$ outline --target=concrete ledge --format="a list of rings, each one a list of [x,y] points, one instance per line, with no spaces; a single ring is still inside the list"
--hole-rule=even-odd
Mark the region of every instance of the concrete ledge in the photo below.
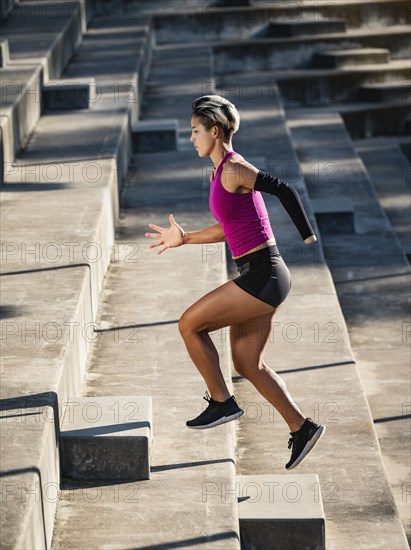
[[[346,110],[341,109],[340,113],[346,127],[352,139],[360,139],[381,136],[392,136],[407,133],[406,118],[410,110],[410,106],[400,100],[396,102],[367,104],[363,106],[353,104]]]
[[[411,106],[411,80],[398,80],[398,81],[374,83],[361,86],[358,91],[358,99],[365,101],[372,101],[385,102],[400,101]]]
[[[313,57],[313,66],[324,68],[339,68],[348,65],[355,65],[367,63],[388,63],[390,59],[390,52],[388,49],[380,48],[358,48],[356,49],[328,50],[316,52]]]
[[[0,67],[2,68],[7,66],[10,61],[8,40],[6,39],[0,41]]]
[[[319,36],[311,36],[288,38],[262,38],[251,41],[247,39],[241,40],[237,39],[213,46],[213,56],[214,72],[218,74],[239,73],[261,70],[286,69],[293,67],[310,67],[312,63],[312,58],[316,51],[343,49],[350,49],[354,47],[367,48],[385,48],[390,50],[392,59],[397,58],[408,58],[410,54],[408,43],[409,39],[409,26],[379,29],[368,28],[355,30],[348,30],[344,33],[331,34]]]
[[[285,71],[277,71],[275,76],[281,91],[286,106],[297,105],[317,106],[335,102],[350,100],[357,97],[359,87],[372,82],[378,87],[380,83],[385,86],[384,81],[388,79],[398,82],[399,88],[394,88],[388,92],[394,95],[399,93],[403,94],[403,83],[411,77],[411,68],[408,60],[396,60],[386,64],[365,64],[338,70],[328,69],[321,69]]]
[[[248,41],[250,36],[256,33],[270,21],[295,21],[306,19],[325,21],[331,19],[344,19],[349,29],[357,29],[363,26],[369,30],[377,27],[393,25],[406,25],[411,20],[411,14],[404,7],[404,0],[382,0],[372,3],[371,10],[369,0],[362,0],[354,3],[349,0],[342,0],[337,3],[321,2],[309,0],[301,4],[282,4],[258,2],[254,5],[246,5],[226,7],[212,6],[212,2],[205,1],[201,8],[185,11],[183,17],[180,10],[159,15],[155,14],[156,37],[158,44],[171,43],[198,42],[199,39],[207,41],[239,39],[244,39]]]
[[[144,121],[134,124],[132,128],[132,141],[133,153],[149,153],[177,150],[178,128],[178,123],[177,119],[166,119],[162,120],[158,120]]]
[[[302,20],[283,22],[270,22],[253,36],[258,37],[264,37],[281,38],[294,37],[306,35],[328,34],[335,33],[340,33],[345,32],[346,28],[344,19],[332,19],[328,20]]]
[[[333,196],[332,199],[311,199],[311,205],[314,213],[321,233],[345,233],[350,234],[355,232],[354,221],[354,211],[352,203],[349,198],[342,196]]]
[[[83,109],[87,109],[92,107],[96,97],[96,86],[94,78],[77,81],[62,80],[59,82],[55,81],[44,86],[42,91],[44,106],[45,110]]]
[[[17,152],[25,146],[29,137],[40,117],[41,111],[41,96],[40,91],[43,78],[41,67],[23,68],[8,67],[0,69],[1,89],[1,101],[0,118],[3,164],[3,173],[6,173],[6,165],[12,163]]]
[[[70,399],[67,403],[60,435],[60,450],[62,473],[63,477],[87,480],[142,480],[150,478],[150,460],[152,437],[152,401],[150,397],[125,397],[83,397]]]
[[[241,549],[246,550],[264,550],[268,548],[275,550],[325,550],[325,517],[322,502],[319,479],[316,474],[305,474],[303,475],[243,475],[237,476],[237,489],[241,542]]]

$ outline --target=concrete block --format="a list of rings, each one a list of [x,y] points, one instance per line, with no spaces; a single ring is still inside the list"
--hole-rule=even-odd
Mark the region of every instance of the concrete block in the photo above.
[[[325,519],[318,476],[314,474],[292,475],[269,475],[243,475],[237,476],[237,490],[241,543],[241,549],[246,550],[267,550],[321,550],[325,549]]]
[[[328,50],[315,52],[313,59],[313,67],[337,69],[349,65],[360,65],[368,63],[376,64],[377,63],[388,63],[390,59],[390,50],[383,48],[359,48],[355,49]]]
[[[123,396],[119,397],[103,396],[105,397],[78,397],[66,402],[60,437],[60,450],[62,475],[69,478],[88,480],[142,480],[150,478],[150,457],[152,437],[152,397]]]
[[[402,102],[409,105],[411,104],[411,81],[407,80],[399,80],[395,81],[391,81],[374,83],[361,86],[358,90],[358,98],[363,101],[390,102],[395,101]]]
[[[2,40],[0,40],[0,67],[2,68],[7,66],[10,60],[9,51],[9,46],[7,38]]]
[[[94,104],[96,96],[96,86],[94,77],[86,79],[81,79],[77,81],[64,80],[58,81],[54,81],[43,86],[42,90],[44,107],[47,110],[83,109],[88,109]]]
[[[400,133],[403,135],[411,135],[411,113],[409,113],[409,114],[405,116],[401,122],[400,127]]]
[[[150,153],[166,151],[172,151],[177,150],[178,126],[178,121],[175,119],[162,119],[160,120],[152,120],[139,122],[132,127],[132,141],[133,153]]]
[[[328,234],[332,234],[336,233],[341,234],[350,234],[355,233],[354,218],[354,211],[351,200],[347,197],[341,196],[333,196],[333,199],[311,199],[310,202],[318,225],[321,233]]]
[[[264,37],[279,38],[288,38],[306,35],[313,35],[345,32],[345,19],[330,19],[328,20],[304,20],[281,22],[271,21],[266,25],[257,33],[255,35],[256,38]]]

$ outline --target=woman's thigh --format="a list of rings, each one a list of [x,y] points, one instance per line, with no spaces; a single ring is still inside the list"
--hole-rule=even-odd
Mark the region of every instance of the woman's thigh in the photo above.
[[[198,332],[203,331],[211,332],[220,328],[240,323],[275,311],[274,307],[249,294],[231,281],[230,281],[205,295],[186,310],[180,320],[180,328],[185,326],[191,330]]]

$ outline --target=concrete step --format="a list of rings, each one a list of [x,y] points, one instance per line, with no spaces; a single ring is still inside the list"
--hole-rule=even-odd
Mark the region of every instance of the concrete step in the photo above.
[[[11,496],[6,516],[2,516],[2,533],[13,549],[50,547],[60,486],[60,468],[57,454],[60,423],[59,411],[66,399],[79,394],[92,342],[98,335],[95,324],[101,287],[114,249],[114,231],[119,215],[119,196],[131,148],[130,121],[132,105],[116,101],[120,96],[111,95],[95,109],[49,113],[40,118],[24,150],[9,167],[2,195],[2,310],[8,313],[1,326],[8,338],[2,349],[7,357],[2,386],[2,398],[9,399],[29,395],[48,396],[47,407],[38,398],[31,407],[34,411],[13,412],[18,406],[11,406],[11,417],[2,429],[7,445],[2,446],[3,484],[10,483]],[[118,69],[123,81],[136,74],[135,48],[128,56],[129,44],[125,46],[123,28],[132,26],[129,20],[124,24],[118,19],[111,22],[111,48],[119,57]],[[21,497],[21,483],[30,488],[37,482],[37,492],[30,503]],[[35,431],[20,421],[22,414],[38,422]],[[88,61],[96,71],[103,70],[104,59]],[[52,497],[43,491],[43,481],[52,492]],[[34,367],[38,375],[34,382],[32,375]],[[116,77],[113,71],[107,78]],[[141,46],[138,36],[134,40]],[[127,72],[124,57],[128,60]],[[26,442],[31,451],[25,449]]]
[[[150,461],[152,441],[152,401],[150,397],[125,396],[91,396],[89,397],[75,397],[67,401],[61,425],[60,442],[61,473],[63,477],[80,480],[131,481],[150,479]]]
[[[301,20],[282,22],[271,21],[253,36],[256,38],[287,38],[338,33],[346,33],[345,19],[330,19],[328,20]]]
[[[401,127],[400,130],[401,134],[406,135],[411,135],[411,113],[410,113],[406,115],[402,121]]]
[[[50,547],[60,482],[58,449],[59,409],[67,398],[79,393],[91,344],[96,335],[94,331],[98,300],[103,279],[111,256],[114,239],[114,223],[118,216],[116,162],[124,162],[127,141],[119,136],[128,129],[126,115],[99,120],[85,117],[83,110],[69,126],[67,117],[58,116],[54,129],[44,115],[40,120],[45,129],[49,131],[49,140],[41,157],[36,147],[30,149],[32,163],[23,157],[19,165],[14,165],[13,183],[5,184],[1,196],[2,269],[1,278],[1,307],[8,314],[2,321],[2,353],[6,360],[3,364],[2,398],[23,401],[3,413],[9,417],[2,425],[2,486],[10,485],[13,493],[8,502],[8,511],[1,521],[2,536],[10,542],[10,549]],[[79,143],[87,160],[79,159],[71,146],[70,131]],[[24,501],[21,496],[21,487],[33,488],[37,491]],[[89,135],[87,148],[81,139],[91,127],[95,128],[94,137]],[[111,158],[99,160],[98,153],[104,149]],[[34,396],[30,405],[24,404],[24,396]],[[74,160],[61,154],[63,150],[74,154]],[[34,381],[32,373],[35,367],[37,375]],[[34,430],[29,420],[36,422]],[[37,144],[42,145],[38,135]],[[77,228],[73,234],[73,223]],[[52,145],[55,155],[52,159]]]
[[[57,81],[50,82],[42,87],[42,96],[44,108],[46,110],[88,109],[92,107],[96,100],[96,85],[94,77],[89,79],[75,80],[61,79]]]
[[[25,146],[40,116],[42,107],[41,98],[42,72],[40,66],[29,68],[13,68],[9,67],[0,69],[1,105],[0,112],[1,140],[1,165],[0,169],[1,175],[0,184],[4,178],[12,164],[18,151]]]
[[[140,121],[132,126],[132,139],[133,153],[140,153],[168,151],[178,150],[178,119],[163,119],[161,120],[148,120]]]
[[[409,25],[398,25],[394,26],[386,26],[376,29],[371,27],[355,29],[348,29],[345,33],[317,36],[310,36],[290,38],[269,38],[248,40],[248,37],[241,39],[237,37],[223,43],[213,44],[213,59],[215,74],[242,73],[260,70],[264,71],[295,68],[310,67],[312,63],[312,59],[316,52],[327,50],[342,50],[356,48],[370,48],[389,49],[392,59],[408,59],[410,55],[410,48],[408,44],[409,34]]]
[[[352,66],[337,70],[327,69],[298,70],[288,71],[275,71],[272,75],[277,80],[286,106],[316,106],[336,102],[348,101],[357,96],[358,87],[369,86],[379,88],[380,84],[386,89],[391,89],[383,83],[388,79],[397,81],[397,85],[393,84],[393,88],[397,91],[390,93],[391,97],[398,95],[398,89],[403,93],[404,87],[403,82],[411,77],[411,68],[408,61],[398,60],[384,64]],[[388,100],[388,91],[385,96]]]
[[[361,364],[356,362],[350,343],[349,335],[327,264],[323,260],[322,244],[326,236],[320,235],[315,219],[312,223],[319,241],[313,247],[300,244],[299,236],[280,204],[268,196],[264,199],[271,219],[275,221],[274,230],[280,250],[291,271],[293,285],[287,303],[275,314],[272,333],[265,351],[264,363],[279,374],[305,415],[327,426],[325,436],[297,471],[302,474],[318,474],[325,514],[327,548],[347,549],[391,546],[405,549],[407,544],[383,464],[372,419],[359,376]],[[323,162],[321,157],[296,160],[278,90],[251,74],[255,84],[261,86],[260,98],[251,105],[245,98],[237,100],[237,108],[248,113],[234,139],[235,150],[247,156],[264,155],[271,172],[293,184],[297,184],[311,220],[311,199],[317,196],[311,192],[308,199],[300,169],[311,176],[330,198],[334,193],[337,182],[344,188],[338,195],[348,195],[348,190],[361,184],[357,179],[353,184],[345,171],[349,160],[339,148],[343,137],[334,142],[336,156]],[[262,475],[285,472],[284,466],[289,459],[287,426],[279,415],[247,380],[237,375],[234,379],[235,395],[246,412],[238,427],[238,475]],[[310,110],[306,109],[304,114],[290,131],[304,128],[302,142],[308,149],[312,142],[311,131],[320,119],[310,120]],[[325,118],[322,129],[329,130],[317,144],[315,152],[326,155],[332,135],[332,122]],[[345,259],[350,259],[350,245],[357,235],[340,235],[346,244]],[[365,198],[354,203],[362,218],[367,207]],[[361,257],[366,265],[365,248],[355,250],[355,257]],[[357,322],[372,331],[375,327],[363,318]],[[222,84],[218,79],[215,85],[231,87],[228,76]],[[239,79],[230,83],[246,86],[247,82]],[[374,507],[379,508],[379,520],[375,521]],[[250,136],[265,136],[261,139],[250,140]],[[357,223],[357,228],[364,232],[364,225]],[[324,254],[332,253],[334,249],[325,249]],[[381,219],[375,226],[382,230]],[[357,467],[360,462],[362,467],[360,476]],[[371,333],[366,341],[370,347]],[[313,333],[316,326],[320,333]]]
[[[81,38],[85,22],[80,3],[63,1],[59,4],[59,8],[52,18],[44,17],[45,11],[52,5],[39,2],[20,3],[8,14],[7,19],[2,25],[2,54],[6,63],[2,63],[1,74],[1,109],[0,113],[2,158],[0,172],[1,182],[19,150],[24,147],[40,116],[43,107],[41,90],[43,85],[48,83],[51,78],[58,78]]]
[[[9,40],[10,64],[17,68],[16,65],[29,66],[41,66],[43,70],[43,82],[47,83],[51,79],[59,78],[64,68],[82,39],[82,34],[86,29],[85,13],[82,8],[82,2],[61,0],[58,5],[58,10],[52,3],[31,1],[19,2],[8,16],[1,29],[2,38]]]
[[[254,2],[251,6],[213,7],[212,2],[204,2],[195,9],[186,9],[182,15],[182,8],[155,14],[156,39],[158,44],[171,44],[191,42],[196,43],[199,39],[208,42],[243,39],[247,41],[265,25],[271,21],[287,23],[304,19],[319,21],[326,21],[330,19],[340,19],[345,20],[348,29],[363,29],[369,31],[376,29],[380,32],[393,25],[409,25],[411,17],[404,0],[374,0],[372,4],[372,11],[368,0],[361,0],[355,3],[348,0],[343,0],[336,3],[331,3],[324,1],[318,2],[310,0],[301,4],[290,4],[284,5],[276,3]],[[377,43],[376,48],[386,46]]]
[[[290,475],[269,475],[238,475],[236,485],[238,503],[241,540],[241,548],[245,550],[264,550],[268,547],[273,550],[293,549],[298,550],[325,550],[325,518],[318,474]]]
[[[334,196],[330,199],[326,198],[311,199],[311,205],[317,221],[321,234],[331,234],[335,233],[342,234],[350,234],[355,233],[355,228],[354,211],[352,203],[350,199],[344,196]]]
[[[388,81],[371,83],[361,86],[358,91],[358,98],[363,101],[390,102],[398,101],[411,106],[411,80],[406,80],[405,79],[398,81]]]
[[[102,497],[93,501],[80,498],[84,485],[67,484],[63,488],[56,518],[53,548],[100,548],[109,542],[113,548],[157,547],[170,548],[176,546],[238,549],[240,545],[237,504],[212,497],[221,486],[235,483],[235,423],[229,423],[213,430],[196,431],[185,428],[185,421],[201,412],[205,386],[184,348],[177,326],[180,315],[193,301],[225,281],[225,264],[221,258],[222,249],[201,247],[183,247],[158,256],[144,237],[149,222],[164,224],[170,210],[186,229],[195,229],[214,223],[207,207],[208,198],[204,184],[204,165],[199,161],[197,153],[192,147],[190,151],[176,151],[136,155],[130,168],[122,197],[123,212],[117,233],[118,253],[114,258],[107,276],[99,310],[99,321],[102,337],[96,343],[83,389],[83,396],[118,395],[152,395],[154,432],[150,480],[137,483],[98,485],[97,490]],[[179,52],[155,52],[150,80],[162,79],[162,70],[176,74],[167,91],[161,87],[146,95],[142,112],[152,120],[154,112],[159,119],[176,118],[188,127],[187,101],[183,102],[181,85],[188,97],[195,98],[210,69],[209,50],[189,47]],[[231,387],[227,343],[214,334],[213,339],[220,355],[220,364],[227,382]],[[166,292],[152,293],[153,286],[161,285],[166,271],[169,276]],[[125,248],[132,241],[134,255],[127,260],[130,251]],[[190,267],[190,289],[186,286],[188,264]],[[113,507],[113,492],[119,496]],[[123,343],[120,348],[115,333]],[[88,529],[81,527],[87,519]],[[163,101],[163,95],[168,94],[168,101]],[[174,60],[172,66],[168,61],[169,56]],[[184,383],[175,385],[180,378]]]
[[[10,61],[9,47],[7,38],[3,40],[0,40],[0,68],[3,68],[7,66]]]
[[[131,124],[135,124],[139,120],[141,103],[147,77],[149,71],[154,40],[154,31],[150,16],[134,16],[117,17],[113,25],[113,16],[103,16],[94,19],[87,30],[81,45],[74,54],[68,66],[62,75],[63,79],[75,80],[92,77],[95,81],[96,90],[93,109],[97,111],[122,108],[131,112]],[[111,41],[113,45],[110,51],[106,51],[107,41]]]
[[[326,106],[310,107],[310,113],[317,116],[325,115],[326,117],[330,113],[337,113],[343,118],[346,128],[353,140],[382,136],[397,136],[397,139],[405,130],[406,118],[409,111],[409,107],[401,101],[385,103],[357,102],[353,103],[349,102],[341,103],[337,102],[328,104]],[[306,112],[306,108],[295,108],[291,107],[286,111],[296,114],[301,113],[303,116]]]
[[[380,532],[381,539],[378,545],[407,548],[408,544],[401,532],[398,511],[406,532],[410,533],[409,503],[403,496],[409,477],[409,423],[405,422],[407,411],[397,404],[409,402],[409,343],[403,333],[394,328],[410,322],[409,309],[403,296],[409,296],[410,267],[399,242],[371,184],[370,176],[348,137],[343,121],[338,114],[316,114],[306,111],[298,113],[287,111],[288,124],[311,196],[318,198],[341,194],[350,198],[356,211],[356,234],[349,237],[342,235],[322,235],[325,255],[333,277],[350,336],[351,344],[357,360],[361,380],[366,394],[379,441],[379,447],[394,498],[390,528],[396,528],[397,543],[382,540],[386,535]],[[330,163],[338,168],[332,181],[327,177]],[[384,313],[374,306],[383,294],[385,302]],[[391,174],[384,179],[385,193],[390,194]],[[381,530],[388,527],[386,521],[380,520]],[[312,169],[313,164],[319,168],[316,174]],[[392,374],[388,380],[386,373],[388,368]],[[367,477],[362,470],[362,478]]]
[[[5,20],[11,11],[18,0],[1,0],[0,5],[0,20]]]
[[[405,255],[410,252],[411,234],[411,221],[410,217],[411,205],[411,164],[402,151],[401,145],[411,147],[411,137],[402,139],[392,138],[377,138],[354,141],[355,150],[362,160],[370,176],[372,184],[381,205],[389,220],[397,238]]]
[[[351,65],[362,65],[368,63],[374,64],[379,63],[388,63],[390,60],[390,52],[388,49],[380,48],[359,48],[355,49],[327,50],[315,52],[313,59],[313,66],[320,68],[330,68],[335,69]]]

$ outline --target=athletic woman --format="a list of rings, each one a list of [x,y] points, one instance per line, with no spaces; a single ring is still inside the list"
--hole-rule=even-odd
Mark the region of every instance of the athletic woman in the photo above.
[[[325,426],[318,425],[301,413],[280,376],[264,363],[263,355],[272,327],[272,320],[276,310],[285,300],[291,288],[290,273],[277,247],[261,191],[276,195],[295,224],[305,243],[315,242],[316,238],[296,190],[286,183],[256,168],[233,150],[232,137],[239,127],[240,118],[237,109],[232,103],[218,95],[207,95],[197,99],[192,103],[191,140],[200,158],[210,157],[215,168],[210,180],[209,208],[218,223],[201,230],[185,232],[170,213],[170,228],[165,228],[152,224],[148,226],[157,233],[146,233],[147,237],[158,240],[150,248],[159,247],[158,255],[168,249],[182,245],[227,242],[240,275],[204,296],[185,311],[179,321],[179,330],[192,360],[204,379],[209,391],[204,398],[209,406],[197,417],[186,422],[188,428],[205,429],[239,418],[244,412],[229,392],[219,365],[219,355],[208,333],[230,325],[230,340],[233,363],[237,372],[251,382],[261,394],[277,409],[289,426],[291,436],[288,447],[292,448],[291,457],[285,468],[295,468],[311,450],[325,431]],[[250,329],[260,336],[250,340]]]

